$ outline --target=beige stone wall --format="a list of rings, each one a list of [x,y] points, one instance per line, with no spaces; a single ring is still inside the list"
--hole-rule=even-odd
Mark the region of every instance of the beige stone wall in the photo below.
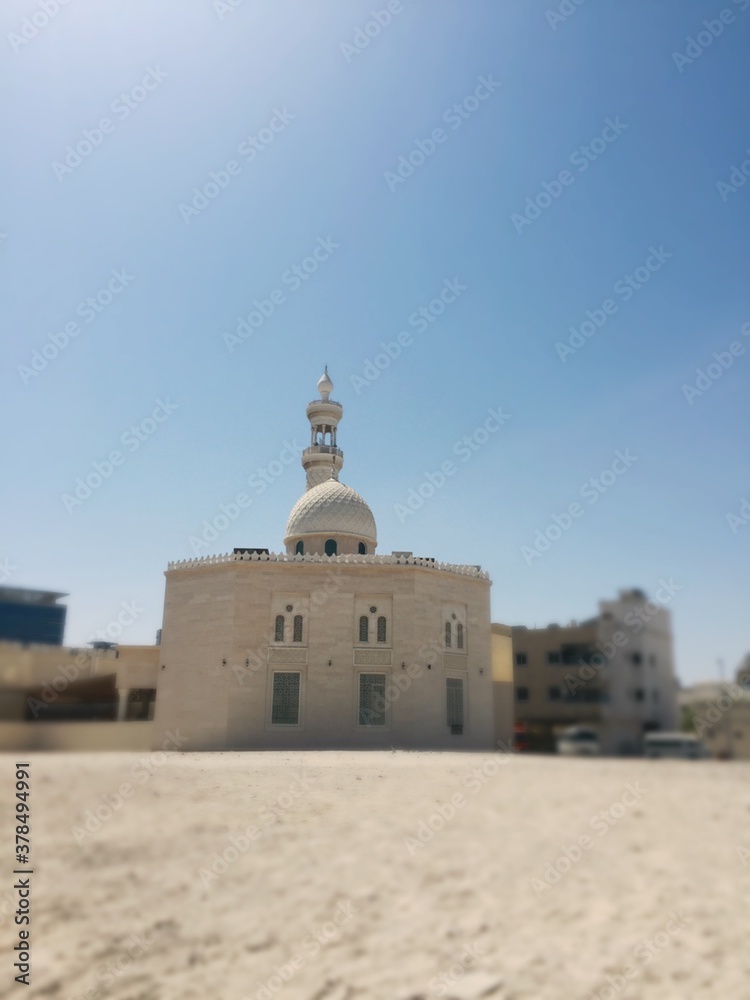
[[[0,722],[0,751],[55,751],[78,752],[123,751],[147,751],[151,748],[153,723],[149,721],[109,722],[46,722],[38,724],[19,722]]]
[[[491,646],[493,689],[494,730],[495,745],[499,747],[512,746],[514,719],[513,657],[512,642],[512,628],[494,622],[491,627]]]
[[[14,689],[56,684],[55,691],[75,681],[111,674],[117,675],[116,688],[156,688],[159,658],[159,646],[123,646],[109,650],[0,642],[0,686]]]
[[[490,643],[489,580],[421,566],[327,561],[317,562],[232,561],[172,568],[167,574],[159,681],[153,745],[159,745],[167,731],[179,729],[184,749],[343,747],[386,748],[391,746],[463,749],[490,748],[493,742],[492,666]],[[301,719],[297,727],[271,726],[270,717],[273,670],[301,672]],[[358,725],[358,682],[361,672],[385,673],[387,682],[385,727]],[[451,736],[446,715],[446,679],[464,678],[464,734]],[[387,642],[360,645],[357,632],[358,614],[372,606],[388,618]],[[274,618],[287,605],[304,616],[303,643],[274,642]],[[443,613],[445,607],[464,609],[467,648],[445,650]]]
[[[519,653],[525,653],[527,661],[526,665],[517,665],[514,658],[514,681],[516,687],[523,686],[529,690],[529,701],[516,702],[516,719],[523,722],[553,722],[557,725],[563,726],[581,722],[593,722],[600,717],[599,705],[580,705],[550,700],[549,687],[558,686],[564,696],[567,690],[565,677],[578,674],[579,667],[548,663],[547,653],[558,650],[564,644],[594,645],[597,639],[597,628],[595,624],[581,625],[539,629],[513,628],[512,635],[514,657]]]

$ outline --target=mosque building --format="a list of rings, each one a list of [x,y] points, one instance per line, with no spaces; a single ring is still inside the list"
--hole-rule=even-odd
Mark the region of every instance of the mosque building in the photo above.
[[[167,572],[152,745],[161,746],[168,733],[179,730],[184,750],[355,748],[490,749],[493,745],[493,697],[489,577],[479,566],[446,564],[405,551],[379,554],[375,518],[365,499],[338,479],[345,459],[337,438],[344,407],[330,397],[334,387],[326,369],[317,386],[319,397],[306,406],[312,436],[301,458],[307,485],[287,520],[283,553],[261,548],[236,548],[230,553],[170,563]]]

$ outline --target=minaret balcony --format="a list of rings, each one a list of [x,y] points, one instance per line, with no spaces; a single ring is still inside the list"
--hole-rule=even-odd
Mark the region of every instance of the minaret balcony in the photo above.
[[[330,445],[325,445],[321,444],[312,446],[305,449],[302,454],[302,458],[313,455],[334,455],[343,458],[343,451],[336,446]]]

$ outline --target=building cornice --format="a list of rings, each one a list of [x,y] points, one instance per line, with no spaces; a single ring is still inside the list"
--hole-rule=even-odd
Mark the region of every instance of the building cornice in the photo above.
[[[316,554],[290,555],[283,553],[229,553],[170,562],[166,572],[170,572],[235,563],[280,563],[314,565],[319,564],[323,565],[404,566],[416,567],[439,572],[446,572],[466,577],[489,581],[489,574],[476,565],[442,563],[429,559],[411,556],[370,554],[366,555],[348,554],[329,556]]]

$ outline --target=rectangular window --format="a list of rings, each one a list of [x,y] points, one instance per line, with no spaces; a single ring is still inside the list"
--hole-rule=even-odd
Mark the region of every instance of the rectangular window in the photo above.
[[[362,673],[359,677],[359,724],[363,726],[385,726],[385,685],[386,679],[385,674]]]
[[[525,702],[529,700],[529,691],[528,687],[522,686],[516,686],[516,702]]]
[[[301,674],[297,672],[275,672],[273,676],[273,686],[271,720],[272,725],[299,725],[299,717],[300,683]]]
[[[550,701],[556,702],[561,700],[561,691],[560,687],[556,685],[548,686],[548,697]]]
[[[463,734],[464,722],[464,683],[462,679],[458,678],[446,678],[446,685],[447,717],[447,724],[449,727],[452,735],[459,735]]]
[[[516,666],[521,666],[527,664],[527,656],[525,652],[517,652],[515,655],[515,662]]]
[[[547,660],[548,664],[559,664],[561,661],[561,655],[559,651],[549,651],[547,654]]]

